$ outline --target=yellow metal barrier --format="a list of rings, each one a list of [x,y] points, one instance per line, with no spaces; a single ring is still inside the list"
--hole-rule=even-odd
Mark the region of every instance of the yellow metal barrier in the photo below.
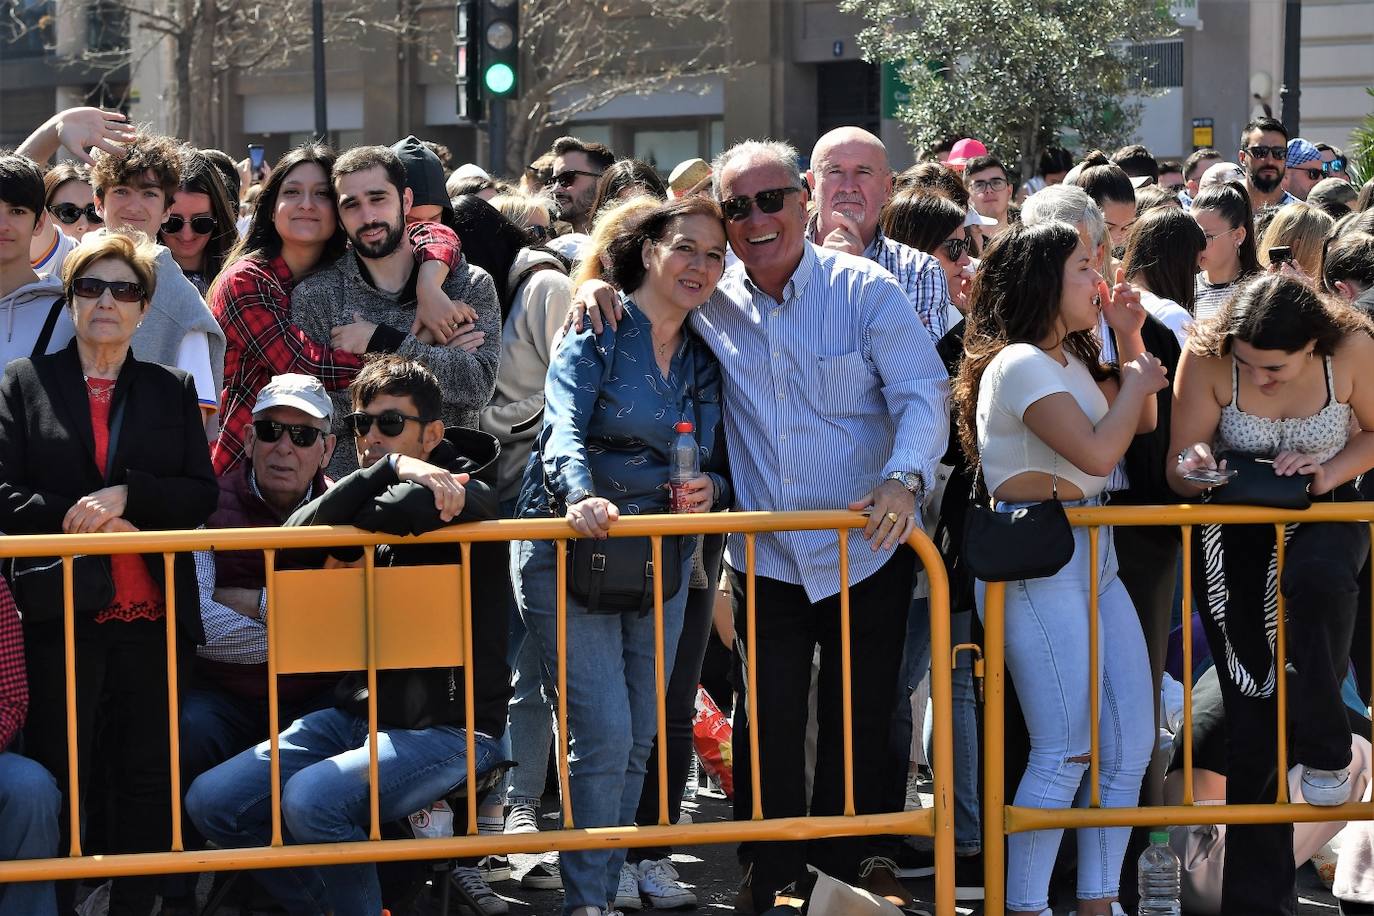
[[[984,808],[987,825],[984,842],[985,891],[984,912],[995,915],[1005,911],[1006,838],[1009,834],[1034,830],[1134,826],[1290,823],[1374,819],[1374,803],[1351,803],[1327,808],[1289,802],[1287,786],[1287,694],[1285,670],[1286,644],[1283,596],[1279,593],[1276,656],[1278,721],[1277,748],[1278,786],[1275,804],[1193,805],[1192,676],[1184,677],[1184,801],[1174,806],[1101,808],[1099,772],[1099,709],[1097,559],[1100,527],[1168,526],[1181,528],[1183,574],[1183,669],[1192,672],[1192,539],[1195,526],[1218,524],[1271,524],[1277,529],[1278,569],[1282,572],[1284,560],[1284,525],[1305,522],[1353,522],[1374,524],[1374,503],[1325,503],[1299,512],[1251,507],[1194,505],[1072,508],[1066,510],[1071,525],[1089,528],[1092,572],[1089,594],[1090,751],[1090,806],[1086,808],[1044,809],[1008,805],[1005,796],[1005,583],[990,583],[986,586],[984,633],[985,753]]]
[[[534,834],[477,836],[476,794],[467,795],[467,835],[449,839],[381,840],[377,780],[377,671],[390,668],[463,665],[469,724],[474,719],[470,560],[472,543],[534,539],[567,541],[572,531],[563,520],[505,520],[449,527],[419,538],[379,535],[352,528],[273,528],[6,537],[0,540],[0,557],[63,556],[69,779],[68,798],[78,798],[72,555],[162,553],[169,582],[175,553],[197,550],[263,550],[266,572],[272,803],[272,835],[269,847],[188,851],[183,849],[176,668],[176,615],[197,610],[176,608],[173,588],[166,590],[172,838],[170,851],[86,857],[80,848],[80,806],[70,805],[70,854],[63,858],[0,862],[1,882],[393,861],[663,844],[683,845],[889,834],[932,836],[935,845],[937,914],[954,914],[952,797],[951,662],[947,578],[937,549],[919,529],[908,541],[928,574],[931,629],[934,799],[932,809],[857,816],[854,803],[848,587],[841,591],[843,661],[845,813],[840,816],[763,819],[758,765],[752,767],[752,820],[670,826],[665,755],[659,754],[659,813],[657,826],[577,829],[569,788],[565,665],[558,670],[559,771],[565,829]],[[279,674],[365,669],[369,688],[370,839],[358,842],[286,846],[282,840],[277,679]],[[743,533],[746,546],[746,646],[751,659],[757,647],[754,556],[758,532],[835,530],[841,582],[848,570],[847,533],[866,524],[864,516],[844,511],[784,512],[625,517],[612,528],[611,537],[650,536],[656,566],[661,562],[662,537],[681,534]],[[362,569],[280,571],[275,567],[280,550],[361,545],[365,546]],[[380,544],[453,543],[461,566],[375,567],[375,549]],[[654,600],[658,742],[666,747],[663,593],[656,578]],[[557,655],[567,657],[566,550],[558,551]],[[757,762],[759,727],[753,666],[748,667],[751,759]],[[473,729],[468,728],[468,785],[476,782]]]

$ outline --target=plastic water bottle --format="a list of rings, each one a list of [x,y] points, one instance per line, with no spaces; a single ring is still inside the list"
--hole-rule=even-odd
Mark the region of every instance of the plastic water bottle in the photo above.
[[[1137,909],[1137,916],[1181,916],[1180,893],[1180,861],[1169,845],[1169,834],[1165,831],[1150,832],[1150,846],[1139,856],[1138,871],[1139,903]]]
[[[670,494],[669,509],[671,513],[682,513],[690,510],[686,500],[685,484],[700,475],[700,456],[697,443],[693,435],[694,427],[690,421],[682,420],[675,425],[676,434],[670,450],[669,459],[670,470],[669,475]]]

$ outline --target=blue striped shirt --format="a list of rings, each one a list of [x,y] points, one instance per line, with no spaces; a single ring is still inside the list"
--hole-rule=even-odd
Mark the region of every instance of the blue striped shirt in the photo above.
[[[843,508],[875,488],[890,471],[917,471],[930,483],[948,442],[948,374],[899,284],[873,261],[804,244],[803,256],[779,303],[751,282],[742,263],[728,269],[710,300],[691,317],[694,328],[720,361],[724,374],[725,427],[737,508],[744,510],[806,510]],[[822,531],[758,534],[756,572],[770,578],[803,586],[812,602],[839,592],[835,534]],[[850,585],[874,573],[891,555],[873,551],[858,531],[849,535]],[[733,566],[744,568],[744,536],[731,535],[728,556]]]

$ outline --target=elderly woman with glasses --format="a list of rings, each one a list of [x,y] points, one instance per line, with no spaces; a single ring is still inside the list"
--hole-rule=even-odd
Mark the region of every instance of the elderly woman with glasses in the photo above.
[[[75,331],[73,343],[58,353],[10,362],[0,383],[0,529],[9,534],[82,534],[194,528],[204,523],[216,506],[218,489],[211,467],[194,381],[186,372],[139,360],[129,346],[155,292],[157,248],[140,233],[109,232],[78,247],[66,260],[65,287]],[[73,606],[75,636],[77,762],[87,806],[107,812],[94,820],[115,829],[86,842],[110,853],[167,850],[170,844],[166,618],[170,597],[175,596],[178,664],[190,662],[192,645],[204,641],[192,556],[177,555],[169,583],[161,554],[94,556],[73,548]],[[10,577],[22,614],[30,693],[25,752],[49,770],[64,790],[69,784],[62,571],[54,558],[15,561]],[[114,880],[110,913],[149,912],[157,889],[156,878],[132,877]],[[86,787],[101,786],[108,797],[94,798]],[[104,774],[91,781],[97,760]]]

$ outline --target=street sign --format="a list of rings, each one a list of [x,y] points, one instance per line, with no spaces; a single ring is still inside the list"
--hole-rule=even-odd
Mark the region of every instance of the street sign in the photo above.
[[[895,119],[900,106],[908,104],[911,98],[911,91],[909,86],[901,79],[899,66],[890,62],[883,62],[882,67],[881,96],[881,116],[886,119]]]

